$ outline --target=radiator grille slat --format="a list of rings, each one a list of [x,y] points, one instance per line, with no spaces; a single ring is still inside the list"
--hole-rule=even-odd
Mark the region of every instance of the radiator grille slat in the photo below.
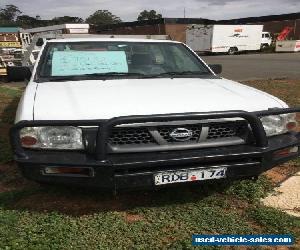
[[[232,123],[216,124],[211,124],[209,125],[209,129],[207,139],[215,139],[231,137],[236,136],[241,136],[247,129],[247,124],[246,124],[243,122],[230,122]]]
[[[147,128],[114,128],[111,135],[109,139],[109,143],[115,145],[121,145],[140,144],[144,144],[155,143],[154,139],[149,132]]]
[[[202,143],[199,140],[201,133],[203,127],[208,127],[208,132],[207,137],[203,140],[214,140],[227,138],[234,137],[240,137],[246,134],[248,130],[248,126],[247,122],[243,121],[229,121],[227,122],[214,122],[206,124],[191,124],[169,125],[161,125],[154,127],[117,127],[113,128],[108,143],[114,146],[135,146],[139,145],[143,146],[152,145],[158,145],[162,140],[165,141],[165,144],[178,144],[182,143],[186,144],[191,143],[189,144]],[[169,135],[175,130],[179,128],[183,128],[187,129],[192,132],[191,137],[184,141],[177,141]],[[150,133],[150,130],[159,132],[155,134],[161,137],[156,139],[154,133]]]

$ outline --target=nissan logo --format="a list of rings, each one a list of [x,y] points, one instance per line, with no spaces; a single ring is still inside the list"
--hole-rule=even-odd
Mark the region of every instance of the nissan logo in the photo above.
[[[193,135],[193,132],[191,130],[184,128],[178,128],[174,129],[170,134],[170,137],[177,141],[186,141],[190,139]]]

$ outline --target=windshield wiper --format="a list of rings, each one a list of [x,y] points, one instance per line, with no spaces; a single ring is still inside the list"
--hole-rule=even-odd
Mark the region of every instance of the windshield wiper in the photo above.
[[[97,76],[95,77],[101,76],[105,76],[103,77],[108,76],[138,76],[143,77],[147,75],[141,73],[127,72],[107,72],[105,73],[99,73],[85,74],[80,76]]]
[[[173,71],[169,72],[159,73],[161,74],[150,75],[153,77],[170,76],[177,76],[194,75],[206,75],[211,74],[210,72],[194,71],[182,71],[180,72]]]
[[[48,81],[52,82],[59,81],[57,82],[62,81],[67,81],[78,80],[82,79],[82,77],[78,75],[74,75],[76,76],[56,76],[42,77],[37,79],[38,82],[43,82]]]
[[[194,71],[185,71],[179,72],[173,71],[171,72],[166,72],[158,74],[148,75],[142,73],[126,72],[115,72],[99,73],[85,74],[81,75],[65,76],[54,76],[46,77],[39,80],[44,81],[65,81],[80,80],[87,79],[91,78],[92,79],[96,78],[105,79],[108,77],[121,76],[132,76],[140,78],[157,78],[165,76],[175,77],[177,76],[194,75],[192,76],[202,75],[206,75],[211,74],[210,72]]]
[[[67,76],[54,76],[46,77],[45,79],[41,79],[39,80],[46,81],[64,81],[81,80],[91,78],[93,79],[94,78],[106,79],[107,77],[114,76],[133,76],[142,77],[140,78],[146,77],[146,75],[141,73],[134,73],[112,72],[109,72],[105,73],[96,73],[79,75]]]

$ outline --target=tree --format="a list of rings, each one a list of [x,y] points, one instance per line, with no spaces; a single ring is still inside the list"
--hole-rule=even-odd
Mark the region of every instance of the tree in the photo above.
[[[162,18],[162,15],[158,13],[154,10],[150,10],[150,11],[145,10],[143,11],[139,14],[139,15],[137,19],[138,21],[147,20],[151,20],[158,19]]]
[[[16,23],[20,26],[24,28],[36,27],[39,23],[40,21],[33,17],[26,15],[19,15],[16,20]]]
[[[61,17],[56,17],[52,19],[55,23],[59,24],[70,23],[83,23],[83,19],[79,17],[65,16]]]
[[[10,4],[11,5],[6,5],[5,7],[0,9],[0,19],[8,22],[12,22],[15,21],[16,17],[22,13],[17,6]]]
[[[92,24],[100,25],[107,24],[111,24],[120,23],[121,21],[121,19],[113,14],[107,10],[98,10],[95,12],[86,19],[86,22]]]

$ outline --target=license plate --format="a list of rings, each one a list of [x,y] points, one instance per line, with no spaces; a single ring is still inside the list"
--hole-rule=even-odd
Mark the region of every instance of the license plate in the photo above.
[[[199,169],[197,169],[171,171],[161,172],[154,175],[154,179],[155,185],[162,185],[174,183],[187,182],[199,181],[203,180],[216,179],[226,178],[226,171],[228,169],[224,167],[222,168]]]

